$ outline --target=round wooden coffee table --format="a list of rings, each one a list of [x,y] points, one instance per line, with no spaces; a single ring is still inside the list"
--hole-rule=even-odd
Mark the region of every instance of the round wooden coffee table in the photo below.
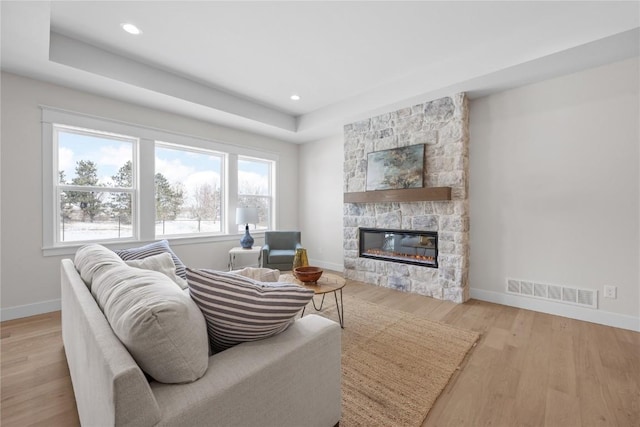
[[[344,328],[344,312],[342,291],[347,281],[342,277],[335,274],[324,272],[317,282],[313,283],[306,283],[299,280],[293,276],[292,272],[285,272],[280,277],[280,281],[291,283],[295,283],[308,289],[313,290],[315,295],[322,295],[322,299],[319,306],[316,305],[315,299],[312,299],[313,306],[316,311],[322,310],[326,294],[330,293],[334,294],[339,321],[341,327]],[[338,291],[340,295],[340,300],[338,303]],[[305,307],[302,312],[302,316],[304,315]]]

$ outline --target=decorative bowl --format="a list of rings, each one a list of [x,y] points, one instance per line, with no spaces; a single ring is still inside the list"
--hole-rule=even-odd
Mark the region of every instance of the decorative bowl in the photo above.
[[[312,283],[316,282],[322,276],[323,272],[322,268],[311,266],[305,266],[301,267],[294,268],[294,276],[299,280],[306,283]]]

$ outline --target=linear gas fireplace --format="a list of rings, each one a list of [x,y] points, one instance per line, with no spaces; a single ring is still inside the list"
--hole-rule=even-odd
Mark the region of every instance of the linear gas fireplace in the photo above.
[[[398,230],[363,228],[359,228],[359,257],[376,259],[385,261],[403,263],[424,266],[434,268],[438,267],[437,259],[438,257],[438,237],[437,232],[404,230]]]

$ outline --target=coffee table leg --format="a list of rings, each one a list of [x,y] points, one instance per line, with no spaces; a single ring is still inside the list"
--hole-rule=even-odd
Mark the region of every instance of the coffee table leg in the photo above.
[[[338,315],[341,328],[344,328],[344,313],[343,298],[342,289],[339,289],[340,295],[340,304],[338,304],[338,302],[337,291],[334,291],[334,295],[336,303],[336,308]]]
[[[313,305],[315,310],[318,311],[322,310],[323,305],[326,294],[322,294],[322,298],[321,302],[320,307],[317,307],[314,298],[312,298]]]
[[[313,296],[311,300],[313,304],[314,309],[317,311],[321,311],[322,308],[324,303],[324,299],[326,294],[322,294],[322,298],[320,306],[318,308],[315,302],[315,295]],[[303,318],[306,307],[306,306],[302,308],[301,318],[302,316]]]
[[[333,292],[335,297],[336,307],[337,312],[340,326],[344,329],[344,312],[343,299],[342,288]],[[315,299],[312,298],[313,307],[317,311],[321,311],[323,306],[326,294],[322,294],[322,299],[319,307],[315,304]],[[306,305],[302,310],[301,315],[301,319],[303,317],[306,309]],[[338,298],[337,294],[338,290],[340,293],[340,302],[338,302]]]

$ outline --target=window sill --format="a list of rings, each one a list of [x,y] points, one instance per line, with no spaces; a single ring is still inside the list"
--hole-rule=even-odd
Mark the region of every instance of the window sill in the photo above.
[[[125,241],[111,242],[79,242],[75,244],[53,247],[45,247],[41,249],[44,257],[57,256],[74,255],[79,248],[85,245],[95,243],[100,244],[112,250],[138,247],[147,244],[162,240],[168,240],[171,246],[202,244],[222,242],[239,241],[243,234],[241,233],[236,234],[217,235],[201,236],[188,236],[176,237],[162,236],[152,240]],[[256,237],[263,238],[265,230],[250,231],[252,236]]]

